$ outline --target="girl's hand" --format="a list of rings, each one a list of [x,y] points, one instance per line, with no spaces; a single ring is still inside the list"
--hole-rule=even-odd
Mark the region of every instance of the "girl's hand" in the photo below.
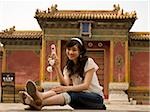
[[[53,61],[54,59],[54,63],[53,66],[55,69],[58,65],[59,67],[59,60],[57,55],[55,54],[57,53],[53,53],[53,55],[52,53],[48,60],[50,63],[52,59]]]
[[[67,86],[57,86],[59,87],[55,87],[50,90],[52,90],[56,92],[57,93],[67,92],[68,91]]]

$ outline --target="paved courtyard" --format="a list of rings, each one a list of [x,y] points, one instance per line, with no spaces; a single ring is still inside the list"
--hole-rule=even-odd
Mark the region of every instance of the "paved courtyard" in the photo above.
[[[106,104],[107,110],[77,110],[73,109],[69,106],[68,105],[64,106],[47,106],[45,107],[40,111],[45,112],[150,112],[150,105],[121,105],[115,104],[117,105],[111,104]],[[20,103],[0,103],[0,112],[23,112],[27,111],[30,112],[35,112],[37,111],[25,110],[23,109],[27,107],[27,106]]]

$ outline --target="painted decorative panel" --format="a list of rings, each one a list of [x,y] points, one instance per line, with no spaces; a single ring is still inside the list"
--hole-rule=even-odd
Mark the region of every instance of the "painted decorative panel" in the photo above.
[[[120,41],[116,41],[114,44],[114,77],[113,77],[115,82],[124,82],[125,80],[125,42]]]
[[[57,81],[57,77],[55,71],[51,72],[48,72],[47,69],[48,65],[49,67],[48,59],[50,55],[51,51],[51,44],[55,44],[56,46],[56,41],[46,41],[46,51],[45,56],[46,54],[45,62],[45,66],[46,64],[45,69],[45,73],[44,80],[47,81],[51,81],[56,82]]]

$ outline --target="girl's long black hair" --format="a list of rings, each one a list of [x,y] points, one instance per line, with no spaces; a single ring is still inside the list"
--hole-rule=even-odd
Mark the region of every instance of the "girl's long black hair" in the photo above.
[[[75,74],[78,74],[83,80],[84,78],[84,70],[85,64],[88,58],[86,55],[86,51],[87,51],[85,47],[85,45],[83,39],[79,37],[74,37],[72,38],[77,38],[81,40],[82,44],[78,41],[73,39],[69,40],[66,44],[66,49],[75,46],[73,45],[77,45],[80,51],[79,50],[80,54],[77,60],[77,61],[76,65],[71,59],[70,61],[68,57],[67,59],[66,65],[68,72],[69,70],[69,77]]]

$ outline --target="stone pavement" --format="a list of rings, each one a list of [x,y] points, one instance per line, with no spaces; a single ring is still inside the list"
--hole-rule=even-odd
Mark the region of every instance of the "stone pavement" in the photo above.
[[[77,110],[77,109],[75,110],[73,109],[69,106],[68,105],[64,106],[47,106],[45,107],[40,111],[45,112],[150,112],[150,105],[123,105],[119,104],[121,105],[117,104],[115,105],[113,104],[106,104],[107,110]],[[20,103],[0,103],[0,112],[26,112],[27,110],[25,110],[23,109],[27,107],[27,105],[24,105]],[[29,111],[29,109],[28,112],[37,112],[35,111],[31,111],[31,110]]]

